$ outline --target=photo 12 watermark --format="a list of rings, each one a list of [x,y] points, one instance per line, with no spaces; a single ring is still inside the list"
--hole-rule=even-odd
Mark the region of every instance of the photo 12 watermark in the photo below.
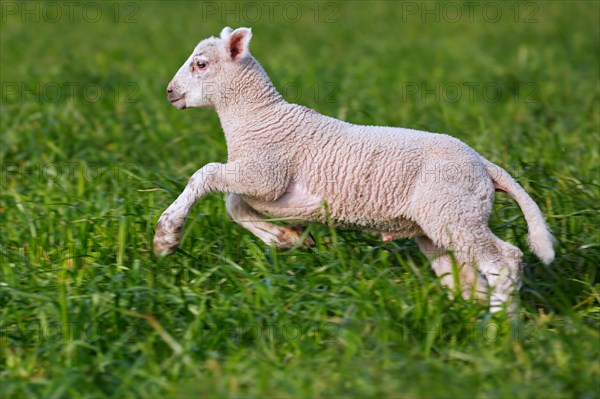
[[[339,4],[334,2],[308,1],[203,1],[201,4],[201,10],[200,21],[205,22],[219,20],[224,23],[248,24],[250,23],[283,21],[287,23],[309,22],[318,23],[335,23],[339,22],[340,14]]]
[[[441,103],[453,103],[464,102],[473,103],[477,102],[496,103],[504,101],[511,101],[515,103],[535,103],[539,102],[539,85],[535,82],[524,82],[505,85],[495,82],[485,82],[469,81],[467,82],[401,82],[399,94],[402,102]]]
[[[403,23],[417,21],[424,23],[458,23],[463,22],[476,23],[480,22],[491,23],[497,23],[503,20],[509,20],[515,23],[519,23],[530,24],[539,22],[540,7],[536,2],[528,1],[466,1],[462,2],[452,1],[402,1],[396,5],[401,8],[401,20]]]
[[[139,22],[140,3],[136,2],[131,2],[109,1],[104,2],[94,1],[3,1],[0,2],[0,20],[4,23],[11,21],[17,21],[21,23],[39,22],[50,23],[72,23],[76,22],[97,23],[104,19],[114,23],[119,23],[130,24]]]
[[[301,83],[291,82],[282,82],[274,81],[267,92],[260,83],[254,83],[250,82],[244,86],[244,90],[240,91],[238,87],[229,83],[207,82],[200,82],[198,90],[204,103],[241,104],[259,104],[264,101],[269,96],[275,96],[280,95],[287,101],[292,103],[303,102],[319,103],[323,104],[334,103],[338,102],[339,87],[335,82],[321,81]]]
[[[487,168],[477,161],[447,161],[411,163],[407,163],[400,159],[393,159],[388,163],[387,168],[383,169],[364,167],[362,171],[357,173],[357,187],[364,186],[368,188],[373,183],[373,179],[385,179],[386,184],[404,184],[409,180],[416,184],[429,183],[445,183],[456,184],[482,181],[497,180],[508,174],[517,180],[524,179],[533,179],[544,172],[541,164],[517,162],[500,166],[491,163]],[[198,179],[211,178],[239,182],[254,182],[258,183],[269,178],[269,170],[277,169],[277,165],[266,165],[264,160],[248,160],[243,164],[238,162],[222,164],[210,163],[195,171]],[[323,149],[306,144],[303,148],[304,157],[297,161],[297,168],[305,164],[311,165],[312,174],[318,178],[317,183],[323,183],[332,184],[341,183],[347,178],[342,168],[343,164],[335,159],[325,159],[323,155]],[[358,156],[369,156],[369,154],[354,154]],[[394,173],[387,173],[391,169]]]
[[[260,342],[281,343],[291,343],[312,340],[318,343],[326,343],[337,342],[340,328],[338,324],[331,322],[321,321],[305,324],[291,322],[277,323],[259,323],[251,322],[235,324],[225,328],[205,327],[202,332],[201,341],[206,342],[217,340],[228,339],[236,343]]]
[[[80,179],[92,182],[107,179],[114,181],[121,182],[131,181],[136,173],[140,170],[138,164],[131,162],[127,162],[111,164],[90,163],[81,161],[43,162],[31,162],[22,161],[18,162],[2,162],[0,165],[0,182],[7,184],[11,182],[19,184],[50,183],[69,182],[74,183]]]
[[[479,342],[485,342],[492,343],[507,340],[523,343],[531,343],[537,341],[537,335],[539,331],[539,326],[533,321],[526,322],[516,321],[509,324],[499,323],[492,321],[476,321],[472,322],[456,322],[442,323],[438,322],[428,323],[419,327],[404,325],[400,326],[404,341],[410,341],[414,339],[421,340],[423,333],[428,336],[431,336],[432,341],[466,341],[470,343]]]
[[[97,83],[87,82],[88,83],[73,81],[59,82],[55,81],[49,82],[24,82],[2,82],[1,87],[1,98],[3,103],[25,103],[29,102],[44,103],[79,102],[94,103],[102,101],[108,101],[114,103],[135,103],[139,102],[139,87],[137,83],[133,82],[105,82],[101,85]]]
[[[12,339],[22,340],[26,340],[33,343],[52,343],[82,341],[88,343],[93,343],[101,341],[105,341],[115,343],[128,344],[137,342],[140,326],[137,324],[128,324],[117,326],[86,322],[70,322],[66,323],[60,322],[41,322],[36,320],[32,321],[12,323],[0,323],[0,342],[4,343]]]
[[[301,84],[294,82],[281,82],[274,81],[273,84],[276,87],[278,92],[289,102],[295,103],[297,102],[310,101],[314,103],[337,103],[338,101],[339,86],[334,82],[317,82],[306,84]]]

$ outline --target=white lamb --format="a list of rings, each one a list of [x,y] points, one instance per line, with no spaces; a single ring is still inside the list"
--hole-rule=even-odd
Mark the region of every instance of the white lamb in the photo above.
[[[491,163],[458,139],[446,135],[393,127],[359,126],[322,115],[308,108],[286,102],[276,90],[261,66],[249,53],[250,29],[225,27],[219,38],[210,37],[199,43],[168,85],[168,99],[176,108],[214,106],[219,116],[228,148],[228,163],[209,163],[193,174],[184,190],[160,217],[153,242],[156,256],[165,256],[174,252],[180,243],[184,222],[193,206],[209,192],[229,193],[226,203],[227,212],[234,221],[249,230],[266,243],[284,249],[300,243],[303,231],[296,227],[275,225],[264,220],[260,216],[295,219],[296,224],[313,221],[380,234],[385,241],[403,237],[414,237],[443,283],[453,289],[458,288],[464,297],[486,298],[489,290],[492,311],[498,311],[506,302],[511,307],[512,297],[518,287],[522,254],[518,248],[497,238],[487,225],[496,190],[506,192],[519,203],[529,227],[529,243],[536,255],[547,265],[554,260],[553,239],[539,208],[519,184],[503,169]],[[449,250],[453,253],[460,270],[459,279],[454,278],[452,260]],[[303,245],[313,245],[312,239],[307,236]]]

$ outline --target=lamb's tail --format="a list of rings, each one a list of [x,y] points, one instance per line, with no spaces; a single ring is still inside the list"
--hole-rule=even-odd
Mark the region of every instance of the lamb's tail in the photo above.
[[[517,201],[523,213],[528,225],[529,234],[528,239],[529,245],[532,251],[541,259],[544,264],[549,264],[554,260],[555,254],[553,246],[554,239],[550,231],[538,206],[521,186],[505,170],[482,157],[483,163],[488,173],[492,179],[496,189],[505,192]]]

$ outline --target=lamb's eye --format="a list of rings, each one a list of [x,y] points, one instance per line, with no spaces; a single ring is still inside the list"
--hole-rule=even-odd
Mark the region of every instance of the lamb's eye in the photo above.
[[[202,61],[198,61],[197,60],[196,65],[199,69],[203,69],[207,66],[206,62]]]

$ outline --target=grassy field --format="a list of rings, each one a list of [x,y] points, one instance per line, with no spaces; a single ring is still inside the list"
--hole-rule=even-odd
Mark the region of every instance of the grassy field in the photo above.
[[[599,2],[482,2],[468,8],[463,2],[349,2],[256,3],[192,2],[52,3],[2,1],[0,75],[2,84],[1,135],[0,397],[361,397],[600,398],[599,235],[600,13]],[[450,300],[413,241],[382,243],[378,237],[313,225],[316,248],[277,252],[228,220],[222,194],[210,195],[195,208],[187,224],[181,252],[158,262],[150,253],[156,219],[184,187],[190,175],[207,162],[226,160],[226,148],[216,113],[210,110],[177,110],[166,101],[165,87],[199,39],[218,34],[224,25],[253,27],[252,51],[287,99],[352,122],[409,127],[452,134],[511,172],[541,206],[557,239],[557,260],[547,268],[526,248],[526,224],[516,202],[499,193],[490,223],[494,233],[526,251],[521,315],[513,321],[470,302]]]

